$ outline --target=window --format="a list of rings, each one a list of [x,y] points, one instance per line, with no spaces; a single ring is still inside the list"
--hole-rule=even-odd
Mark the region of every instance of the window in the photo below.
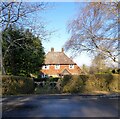
[[[60,69],[60,65],[55,65],[55,69]]]
[[[42,69],[49,69],[49,65],[44,65]]]
[[[72,64],[73,65],[69,65],[69,69],[74,69],[74,65]]]

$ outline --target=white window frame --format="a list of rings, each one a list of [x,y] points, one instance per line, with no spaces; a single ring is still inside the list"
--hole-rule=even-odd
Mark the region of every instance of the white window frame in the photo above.
[[[49,65],[45,65],[44,64],[43,69],[47,69],[45,70],[49,69]]]
[[[60,65],[56,64],[58,65],[55,65],[55,69],[58,70],[56,69],[60,69]]]
[[[74,65],[72,64],[70,64],[69,67],[69,69],[74,69]]]

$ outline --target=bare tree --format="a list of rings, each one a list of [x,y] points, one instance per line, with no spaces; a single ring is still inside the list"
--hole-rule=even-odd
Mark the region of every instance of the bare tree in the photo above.
[[[113,60],[115,62],[120,63],[118,60],[118,56],[120,55],[119,51],[120,51],[118,44],[120,39],[118,37],[118,23],[120,23],[120,19],[118,17],[118,11],[120,4],[120,3],[104,3],[98,2],[92,3],[92,2],[90,3],[86,3],[86,6],[82,9],[80,9],[78,16],[70,22],[68,26],[68,30],[71,34],[71,36],[69,40],[65,43],[65,49],[67,50],[71,50],[74,55],[75,55],[82,52],[86,52],[90,53],[90,55],[95,53],[96,54],[102,53],[106,57]]]
[[[22,2],[1,2],[0,5],[1,6],[0,11],[1,15],[0,16],[0,24],[2,24],[3,31],[4,30],[6,30],[9,26],[14,24],[21,25],[28,23],[24,21],[26,20],[29,21],[30,19],[30,17],[32,14],[33,13],[44,10],[46,9],[47,3],[40,2],[40,3],[23,2]]]

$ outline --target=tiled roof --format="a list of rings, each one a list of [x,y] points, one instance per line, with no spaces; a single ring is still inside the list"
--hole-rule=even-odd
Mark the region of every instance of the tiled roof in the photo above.
[[[59,52],[54,52],[54,49],[52,52],[52,49],[50,53],[49,51],[46,55],[45,62],[45,64],[76,64],[66,55],[65,54],[63,51]]]

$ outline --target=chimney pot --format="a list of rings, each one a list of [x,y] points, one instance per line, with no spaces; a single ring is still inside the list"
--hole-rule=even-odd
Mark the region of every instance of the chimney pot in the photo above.
[[[62,52],[64,52],[64,48],[62,48]]]
[[[54,52],[54,48],[51,48],[51,52]]]

